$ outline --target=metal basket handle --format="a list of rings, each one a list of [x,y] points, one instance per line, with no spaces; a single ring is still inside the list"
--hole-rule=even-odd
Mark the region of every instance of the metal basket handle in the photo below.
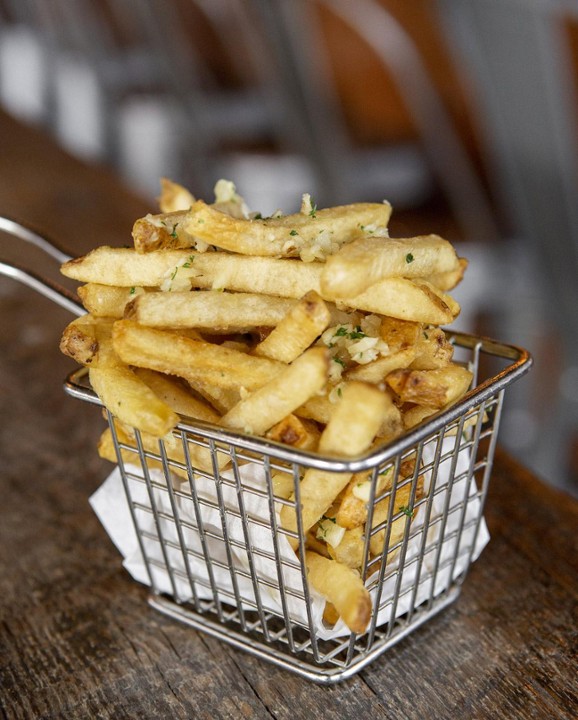
[[[0,274],[11,278],[31,288],[40,294],[77,316],[81,316],[86,312],[74,294],[59,284],[16,263],[0,260]],[[31,228],[11,218],[0,216],[0,232],[10,235],[18,239],[32,244],[59,264],[67,261],[72,258],[55,243]]]

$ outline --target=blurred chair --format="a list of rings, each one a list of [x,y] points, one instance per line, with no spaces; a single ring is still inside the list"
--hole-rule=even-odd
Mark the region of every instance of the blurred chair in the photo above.
[[[275,83],[280,83],[284,93],[298,112],[303,129],[300,142],[302,151],[313,162],[319,181],[321,199],[331,202],[350,201],[354,198],[389,198],[394,205],[419,204],[424,198],[424,173],[442,188],[465,236],[470,239],[490,241],[497,236],[496,224],[482,185],[453,122],[431,79],[413,40],[391,13],[376,0],[358,0],[354,3],[344,0],[250,0],[268,43]],[[343,110],[338,99],[329,54],[319,16],[320,9],[334,14],[363,40],[394,80],[397,89],[418,131],[419,141],[412,146],[374,145],[363,150],[355,146],[347,130]],[[374,89],[367,86],[366,93],[372,93]],[[404,177],[409,181],[404,189]]]
[[[530,256],[540,287],[533,287],[534,295],[543,298],[541,311],[546,324],[539,338],[540,317],[528,318],[522,306],[509,296],[507,284],[500,293],[504,304],[513,301],[517,314],[505,312],[509,340],[530,344],[536,356],[536,368],[528,402],[538,420],[532,430],[518,428],[527,441],[522,449],[526,461],[560,486],[567,486],[569,451],[578,434],[578,143],[577,66],[571,55],[567,22],[578,19],[578,4],[572,0],[534,0],[522,3],[515,0],[438,0],[438,7],[456,55],[456,62],[469,80],[486,151],[491,180],[497,200],[509,218],[518,254],[507,252],[510,265],[503,273],[506,278],[520,273],[519,263]],[[525,336],[534,321],[534,338]]]

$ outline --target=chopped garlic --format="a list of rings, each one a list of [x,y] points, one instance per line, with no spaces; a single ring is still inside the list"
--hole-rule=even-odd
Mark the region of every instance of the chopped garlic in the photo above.
[[[358,499],[364,502],[369,502],[370,498],[371,488],[371,480],[367,480],[357,483],[352,489],[352,494]]]
[[[214,185],[215,201],[214,206],[221,212],[225,213],[233,217],[241,219],[248,219],[250,215],[250,211],[243,198],[236,191],[236,186],[232,181],[221,179]]]
[[[324,540],[329,545],[335,548],[341,543],[345,533],[345,528],[338,525],[334,519],[329,518],[325,518],[318,523],[318,528],[316,534],[317,539]]]

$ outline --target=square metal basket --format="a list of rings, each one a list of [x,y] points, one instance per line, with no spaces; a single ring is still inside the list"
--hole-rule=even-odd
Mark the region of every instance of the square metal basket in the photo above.
[[[471,335],[448,333],[455,347],[455,359],[474,371],[474,386],[459,403],[428,420],[396,441],[353,460],[326,457],[203,424],[179,424],[171,440],[158,441],[158,448],[145,447],[138,432],[132,445],[121,441],[109,416],[119,471],[138,544],[137,560],[141,565],[140,579],[151,586],[150,604],[166,615],[319,683],[332,683],[350,677],[457,598],[469,568],[487,539],[483,515],[505,388],[529,369],[532,360],[524,350]],[[364,635],[353,634],[343,626],[329,627],[320,612],[324,602],[309,584],[303,561],[305,546],[300,513],[299,480],[308,467],[339,473],[368,472],[371,481],[361,574],[372,598],[372,619]],[[71,373],[64,387],[71,396],[99,405],[100,401],[88,385],[84,369]],[[273,479],[278,472],[290,473],[294,481],[294,499],[275,495]],[[297,534],[281,528],[278,513],[283,504],[292,504],[297,514]],[[203,447],[212,468],[198,469],[191,461]],[[400,470],[404,459],[412,456],[415,470],[406,477]],[[380,532],[380,551],[370,550],[371,538]],[[297,553],[290,551],[287,534],[298,540]],[[380,492],[379,478],[384,472],[392,478]],[[176,443],[182,461],[174,460]]]

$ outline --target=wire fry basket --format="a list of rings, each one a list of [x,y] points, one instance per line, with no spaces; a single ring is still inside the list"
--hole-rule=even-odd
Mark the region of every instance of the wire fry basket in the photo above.
[[[473,369],[476,386],[458,404],[428,421],[396,442],[353,460],[330,458],[203,424],[179,424],[170,440],[158,441],[158,448],[145,447],[137,430],[131,443],[118,436],[112,415],[107,416],[138,547],[128,565],[141,564],[134,576],[151,586],[150,604],[164,614],[305,677],[325,684],[340,681],[354,674],[456,599],[471,564],[487,540],[483,514],[505,388],[529,368],[530,358],[522,349],[463,334],[452,333],[456,357]],[[370,473],[370,488],[361,573],[372,598],[372,617],[367,633],[358,636],[343,627],[328,625],[322,611],[324,604],[310,585],[303,562],[306,540],[302,532],[299,480],[308,467],[339,473]],[[71,396],[96,404],[101,403],[87,384],[84,369],[68,377],[65,388]],[[279,521],[280,507],[292,504],[297,515],[297,534],[282,528]],[[293,477],[294,500],[276,494],[275,479],[278,472]],[[190,460],[197,448],[204,448],[213,468],[197,469]],[[481,381],[480,370],[496,360],[505,367]],[[412,456],[416,461],[410,475],[402,473],[403,461]],[[298,553],[288,551],[288,535],[298,541]],[[388,473],[392,480],[380,491],[379,477]],[[371,539],[379,534],[379,552]],[[175,457],[178,446],[182,461],[168,458]]]
[[[129,527],[130,551],[123,551],[125,568],[138,580],[151,586],[150,605],[168,616],[306,678],[329,685],[352,676],[456,599],[470,567],[488,540],[483,514],[506,387],[530,369],[532,360],[526,350],[483,338],[445,331],[455,347],[454,359],[473,371],[472,389],[456,405],[435,415],[394,442],[351,460],[327,457],[201,423],[180,423],[171,436],[150,447],[136,430],[129,440],[118,432],[112,415],[106,412],[118,467],[106,482],[116,481],[124,499],[123,527]],[[310,585],[303,560],[306,549],[298,481],[310,467],[334,473],[365,473],[368,478],[366,530],[361,544],[360,574],[371,596],[372,616],[366,632],[359,636],[325,613],[325,602]],[[0,273],[23,283],[79,316],[85,312],[74,296],[56,283],[14,264],[0,261]],[[34,230],[8,218],[0,218],[0,231],[30,243],[60,263],[70,257]],[[89,385],[85,368],[68,376],[64,389],[70,396],[101,406],[100,401]],[[297,520],[297,532],[286,530],[280,525],[279,512],[284,505],[293,506]],[[279,491],[278,477],[290,480],[292,494]],[[192,459],[203,456],[202,468]],[[292,551],[289,538],[297,545],[297,552]]]

